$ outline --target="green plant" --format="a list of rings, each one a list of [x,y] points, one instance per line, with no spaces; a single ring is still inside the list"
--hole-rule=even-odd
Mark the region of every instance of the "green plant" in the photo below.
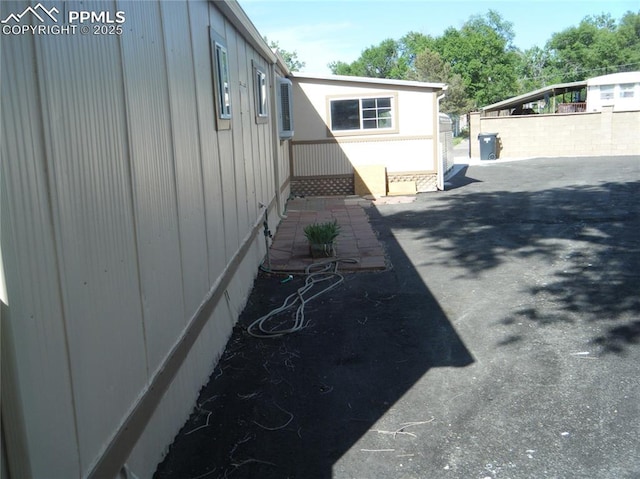
[[[331,244],[340,233],[340,227],[337,222],[337,219],[331,222],[315,223],[305,226],[303,231],[306,237],[311,244]]]

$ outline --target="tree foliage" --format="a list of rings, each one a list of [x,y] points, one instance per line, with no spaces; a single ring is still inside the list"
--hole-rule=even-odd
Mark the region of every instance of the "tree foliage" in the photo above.
[[[603,75],[621,70],[631,70],[640,69],[640,11],[636,14],[629,12],[618,23],[608,15],[601,15],[594,17],[585,17],[578,26],[568,28],[553,35],[546,45],[550,57],[547,71],[562,77],[562,81],[576,81],[595,76]]]
[[[409,32],[399,40],[399,47],[400,55],[404,60],[411,71],[415,66],[415,62],[418,54],[426,50],[435,51],[435,40],[431,37],[418,32]]]
[[[334,74],[440,82],[446,82],[449,87],[442,111],[457,113],[473,107],[479,107],[505,99],[515,95],[556,83],[583,80],[591,77],[619,71],[640,70],[640,12],[627,12],[618,22],[607,14],[584,18],[579,24],[554,34],[543,47],[535,47],[522,51],[515,47],[515,34],[512,23],[507,21],[496,11],[490,10],[484,15],[473,16],[458,29],[450,27],[441,36],[436,38],[417,32],[409,32],[398,40],[388,39],[363,51],[359,59],[349,64],[337,61],[328,65]]]
[[[444,60],[452,64],[452,70],[463,78],[469,98],[473,100],[476,106],[481,106],[501,100],[515,94],[517,90],[515,67],[517,60],[517,54],[511,45],[513,34],[510,24],[501,20],[497,12],[490,10],[485,17],[474,16],[459,30],[449,27],[435,43]]]
[[[400,50],[398,42],[391,39],[383,40],[378,46],[372,46],[364,50],[359,59],[349,64],[342,62],[333,62],[329,66],[333,73],[339,75],[344,75],[368,77],[373,78],[388,78],[401,79],[405,77],[408,70],[408,66],[406,60],[400,56]]]
[[[450,64],[444,61],[438,53],[432,50],[426,49],[415,56],[414,66],[410,78],[418,81],[446,83],[448,87],[445,98],[441,106],[442,111],[458,115],[468,112],[473,106],[471,101],[467,96],[463,79],[459,74],[453,72]]]
[[[278,52],[282,57],[285,63],[291,72],[301,71],[300,70],[305,67],[306,63],[298,59],[298,55],[296,50],[290,52],[280,47],[279,42],[275,41],[269,41],[266,36],[264,39],[268,43],[270,48],[278,51]]]

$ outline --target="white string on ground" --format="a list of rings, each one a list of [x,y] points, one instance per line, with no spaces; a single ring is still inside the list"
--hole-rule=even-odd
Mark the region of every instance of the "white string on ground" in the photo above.
[[[333,258],[312,264],[305,269],[305,284],[286,298],[281,306],[254,321],[248,326],[247,331],[250,335],[259,338],[273,338],[299,331],[307,326],[305,315],[305,304],[340,285],[344,280],[343,275],[338,272],[339,263],[357,263],[357,260],[349,258]],[[296,307],[292,326],[284,328],[281,322],[276,325],[270,327],[269,322],[279,315]],[[322,283],[329,283],[326,287],[312,294],[312,289]]]
[[[122,467],[120,473],[120,475],[124,477],[126,479],[139,479],[137,475],[132,472],[128,465],[128,464],[125,463]]]

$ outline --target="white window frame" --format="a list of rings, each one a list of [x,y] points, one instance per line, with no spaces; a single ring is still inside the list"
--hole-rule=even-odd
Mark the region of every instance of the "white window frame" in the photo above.
[[[254,64],[253,69],[254,87],[255,109],[255,115],[256,123],[264,123],[268,122],[268,92],[267,75],[260,67]]]
[[[615,93],[614,92],[614,86],[612,85],[601,85],[600,88],[600,100],[603,101],[610,101],[614,100]]]
[[[625,84],[621,84],[620,87],[619,97],[625,99],[629,99],[634,98],[635,94],[635,84],[633,83],[629,83]]]
[[[216,79],[218,86],[217,92],[218,108],[218,117],[222,119],[231,119],[231,97],[230,80],[227,48],[221,43],[215,42]]]
[[[216,130],[230,130],[232,123],[232,96],[231,73],[229,66],[229,56],[226,44],[225,39],[210,27],[210,38],[211,68],[213,80],[213,101],[215,124]]]
[[[390,134],[389,133],[398,133],[397,92],[377,92],[375,93],[359,96],[336,96],[327,98],[327,118],[328,134],[332,136]],[[358,128],[346,129],[335,129],[334,125],[333,110],[334,103],[341,101],[358,101],[358,117],[359,124]],[[391,125],[387,127],[377,127],[378,121],[385,119],[376,113],[380,110],[385,110],[388,108],[390,115]],[[379,100],[381,99],[389,100],[390,106],[388,107],[384,106],[380,107],[376,105],[372,108],[364,106],[363,102],[370,100]],[[365,128],[365,122],[371,122],[376,120],[376,127],[372,128]],[[365,111],[371,112],[375,111],[376,115],[365,118]]]

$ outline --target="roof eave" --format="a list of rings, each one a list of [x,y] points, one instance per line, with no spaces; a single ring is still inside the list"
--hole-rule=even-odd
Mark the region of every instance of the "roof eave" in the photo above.
[[[393,86],[399,86],[421,88],[428,88],[434,90],[447,90],[448,85],[444,83],[435,83],[401,80],[381,78],[338,75],[319,75],[307,74],[295,72],[291,76],[296,79],[301,80],[333,81],[338,82],[364,83],[371,84],[375,84]]]
[[[581,88],[586,88],[587,84],[586,80],[582,81],[572,82],[552,85],[530,92],[480,108],[482,112],[497,111],[533,101],[543,98],[545,94],[554,92],[558,90],[574,89]]]
[[[273,64],[278,64],[281,69],[288,74],[290,73],[289,69],[280,55],[273,52],[265,40],[239,4],[234,0],[210,0],[225,16],[247,41],[260,53]]]

